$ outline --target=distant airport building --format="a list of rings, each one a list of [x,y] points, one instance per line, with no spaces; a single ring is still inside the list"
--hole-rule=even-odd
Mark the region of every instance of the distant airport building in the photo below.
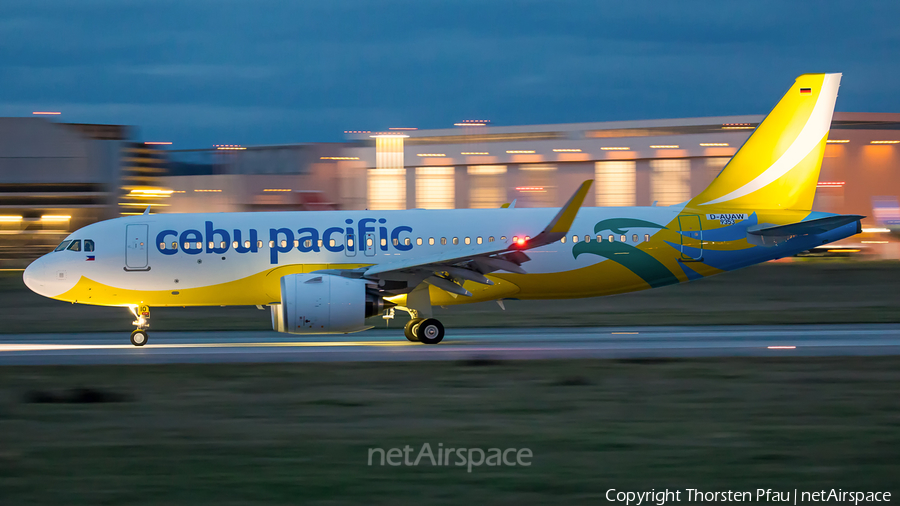
[[[686,201],[708,185],[764,118],[757,115],[545,125],[491,126],[488,121],[470,120],[442,130],[397,129],[346,132],[346,142],[258,146],[220,145],[202,149],[179,149],[136,141],[130,128],[114,125],[77,125],[56,123],[40,118],[0,118],[0,266],[44,252],[72,230],[96,220],[143,212],[149,205],[152,212],[218,212],[274,210],[491,208],[515,200],[517,207],[559,207],[582,180],[596,180],[585,206],[671,205]],[[874,219],[873,202],[900,198],[900,113],[835,113],[822,168],[815,210],[869,216],[864,222],[866,233],[853,239],[888,257],[900,257],[897,247]]]
[[[156,178],[166,172],[166,159],[162,153],[130,140],[132,129],[118,125],[74,124],[58,123],[39,117],[29,118],[0,118],[0,267],[20,264],[21,260],[35,257],[54,247],[73,230],[99,220],[117,217],[132,206],[141,207],[129,195],[131,189],[157,184]]]

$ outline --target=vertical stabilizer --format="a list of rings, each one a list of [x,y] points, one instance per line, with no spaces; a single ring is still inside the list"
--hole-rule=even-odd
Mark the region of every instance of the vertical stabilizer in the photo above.
[[[799,76],[789,90],[712,183],[690,202],[691,206],[721,205],[730,209],[776,209],[811,210],[840,82],[841,74],[807,74]]]

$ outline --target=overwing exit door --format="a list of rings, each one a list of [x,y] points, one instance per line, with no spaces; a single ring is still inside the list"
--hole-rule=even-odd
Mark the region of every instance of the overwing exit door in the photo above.
[[[126,226],[126,247],[125,270],[132,271],[146,271],[150,269],[148,263],[148,225],[144,224],[132,224]]]

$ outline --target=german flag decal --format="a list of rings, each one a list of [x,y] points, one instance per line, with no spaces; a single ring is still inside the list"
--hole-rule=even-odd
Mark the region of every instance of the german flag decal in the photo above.
[[[800,94],[811,94],[811,88],[800,88]]]

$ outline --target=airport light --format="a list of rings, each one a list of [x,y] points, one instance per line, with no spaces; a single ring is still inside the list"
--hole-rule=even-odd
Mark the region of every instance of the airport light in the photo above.
[[[143,143],[146,145],[172,145],[172,141],[147,141]]]
[[[874,140],[869,143],[873,144],[900,144],[900,140]]]
[[[489,155],[489,152],[462,152],[459,154],[464,155]]]
[[[407,138],[410,136],[403,134],[399,134],[388,132],[380,133],[368,136],[371,138]]]
[[[423,154],[417,154],[417,156],[422,157],[446,157],[446,154],[442,153],[425,153]]]
[[[517,187],[515,188],[517,191],[529,193],[539,193],[544,192],[546,191],[544,187],[534,186],[526,186],[522,187]]]
[[[294,191],[291,189],[263,189],[264,192],[289,192]]]
[[[534,154],[536,150],[507,150],[506,153],[509,154]]]
[[[752,129],[756,128],[752,124],[748,123],[730,123],[728,124],[723,124],[722,129],[725,130],[737,130]]]
[[[702,147],[728,147],[730,143],[700,143],[698,144]]]
[[[350,131],[344,131],[345,134],[367,134],[372,132],[370,131],[364,131],[352,130]]]
[[[629,150],[632,148],[628,147],[601,147],[600,149],[604,151],[620,151]]]
[[[839,188],[844,186],[846,183],[843,181],[821,181],[817,183],[817,188],[824,188],[835,187]]]
[[[454,123],[454,126],[486,126],[491,120],[463,120],[462,122]]]
[[[24,218],[21,216],[4,215],[0,215],[0,223],[4,223],[21,222]]]
[[[850,143],[849,139],[828,139],[825,143],[832,144],[841,144]]]
[[[324,156],[319,158],[322,160],[360,160],[360,158],[358,157],[351,157],[331,156]]]
[[[31,114],[36,115],[60,115],[61,113],[62,112],[50,111],[35,111]]]
[[[413,131],[418,130],[418,128],[414,127],[389,127],[389,130],[402,131]]]
[[[553,149],[553,152],[582,152],[582,149],[576,148],[557,148]]]
[[[862,228],[862,233],[889,233],[891,229],[880,227],[876,227],[872,228]]]
[[[652,149],[677,149],[681,147],[678,145],[650,145],[649,147]]]
[[[44,215],[39,219],[46,222],[60,222],[69,221],[72,217],[68,215]]]
[[[205,193],[211,193],[222,192],[222,190],[220,189],[195,189],[192,191],[196,192]]]

